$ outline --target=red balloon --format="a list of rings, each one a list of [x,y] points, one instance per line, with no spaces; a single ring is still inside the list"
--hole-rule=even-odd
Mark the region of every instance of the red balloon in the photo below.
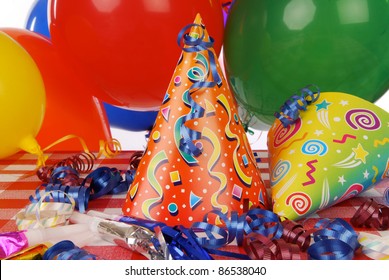
[[[102,106],[93,96],[100,96],[100,90],[92,85],[85,83],[80,76],[76,75],[72,69],[66,62],[61,59],[52,43],[43,36],[28,30],[13,28],[1,28],[0,30],[6,33],[19,43],[30,55],[34,60],[40,71],[44,82],[46,93],[46,110],[42,126],[36,138],[41,147],[44,148],[59,139],[67,135],[73,134],[84,139],[88,147],[92,151],[99,151],[99,140],[108,141],[111,137],[111,135],[106,115]],[[73,139],[60,143],[49,150],[54,151],[72,151],[79,152],[83,149],[78,139]]]
[[[116,101],[110,102],[103,98],[108,103],[139,110],[155,110],[160,107],[181,52],[177,42],[177,35],[183,27],[193,22],[197,13],[201,15],[209,33],[215,40],[214,50],[219,54],[222,44],[224,27],[222,9],[219,0],[97,0],[53,0],[50,9],[50,32],[53,44],[60,48],[61,54],[71,60],[77,69],[87,73],[92,80],[110,96]]]

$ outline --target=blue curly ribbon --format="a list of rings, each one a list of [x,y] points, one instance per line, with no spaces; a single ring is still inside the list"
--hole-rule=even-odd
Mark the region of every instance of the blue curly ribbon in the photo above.
[[[79,181],[79,172],[75,169],[71,167],[66,166],[63,166],[56,168],[53,170],[49,179],[49,182],[53,184],[62,184],[73,185],[77,185],[79,184],[78,179]]]
[[[188,100],[186,104],[191,108],[191,112],[183,117],[182,124],[180,128],[180,132],[182,137],[180,140],[180,144],[179,148],[184,152],[191,155],[195,156],[199,156],[202,151],[192,142],[201,138],[201,133],[197,131],[188,128],[185,125],[186,122],[192,119],[200,118],[204,116],[205,110],[198,104],[194,101],[190,95],[189,90],[184,93],[184,99]]]
[[[202,231],[206,233],[207,237],[197,237],[197,241],[204,247],[209,248],[219,248],[227,244],[228,244],[229,234],[228,236],[229,231],[225,229],[223,229],[215,225],[210,224],[205,222],[197,222],[192,225],[191,229],[197,232]],[[221,237],[215,237],[215,235]]]
[[[203,222],[194,222],[191,228],[197,231],[201,230],[206,234],[208,238],[202,237],[198,237],[197,240],[205,247],[214,249],[229,244],[236,239],[238,246],[242,245],[245,236],[253,232],[257,233],[272,239],[278,239],[282,237],[283,228],[277,215],[270,211],[257,208],[256,209],[252,209],[247,212],[239,216],[237,212],[233,211],[231,214],[230,218],[218,210],[214,210],[210,212],[217,215],[225,224],[225,230],[219,227],[206,222],[208,219],[208,214],[204,215]],[[218,239],[215,235],[220,236]]]
[[[120,171],[115,168],[101,167],[95,170],[88,175],[84,180],[83,185],[89,180],[91,179],[90,187],[91,189],[91,200],[95,199],[107,194],[113,194],[123,192],[122,185],[121,186],[122,181],[122,177]],[[128,186],[128,182],[126,182]],[[116,189],[119,188],[119,190]]]
[[[31,196],[29,197],[30,203],[37,203],[41,199],[40,190],[43,186],[46,193],[51,192],[50,197],[46,197],[44,201],[50,201],[51,198],[54,202],[61,202],[70,203],[67,195],[71,196],[75,201],[75,207],[80,213],[84,213],[87,210],[89,201],[94,200],[108,194],[117,194],[127,192],[131,183],[133,182],[136,171],[133,169],[125,171],[121,171],[115,168],[102,167],[98,168],[92,172],[80,182],[79,174],[76,170],[70,167],[63,166],[54,169],[49,179],[49,183],[40,185],[35,191],[35,197]]]
[[[181,226],[171,227],[161,222],[157,222],[149,220],[141,219],[126,216],[122,216],[118,221],[129,224],[141,226],[155,232],[155,228],[160,228],[164,239],[167,245],[168,253],[172,259],[177,260],[208,260],[212,259],[209,252],[204,248],[201,245],[198,241],[196,236],[193,232],[192,229],[188,229]],[[160,242],[154,238],[151,241],[157,250],[160,246]]]
[[[158,222],[150,220],[140,219],[127,216],[124,216],[119,219],[119,222],[121,222],[129,224],[141,226],[150,230],[153,231],[155,227],[162,227],[167,225],[161,222]]]
[[[280,109],[280,112],[275,112],[274,116],[279,119],[282,123],[284,127],[286,127],[296,122],[299,117],[299,111],[302,110],[304,111],[307,110],[307,106],[318,100],[320,94],[320,90],[317,86],[313,85],[309,85],[301,89],[300,88],[301,94],[299,95],[294,95],[283,104]],[[311,90],[310,87],[314,87],[314,90]]]
[[[356,234],[351,225],[341,219],[330,220],[322,219],[316,224],[314,229],[305,232],[300,225],[295,223],[285,224],[287,228],[284,229],[283,224],[275,213],[258,208],[254,208],[241,215],[234,211],[229,217],[218,210],[214,210],[205,215],[202,222],[195,222],[189,229],[181,226],[170,227],[161,222],[149,221],[123,216],[120,221],[145,227],[153,231],[157,227],[161,228],[171,258],[177,260],[195,260],[212,259],[212,255],[216,255],[238,259],[247,259],[259,257],[255,250],[255,246],[266,246],[261,248],[272,252],[271,259],[281,259],[301,256],[302,253],[308,255],[310,259],[328,260],[337,259],[352,259],[355,251],[360,246]],[[221,248],[231,243],[235,240],[239,246],[252,246],[250,255],[247,255],[225,251]],[[218,216],[224,223],[223,227],[210,224],[206,222],[210,214]],[[309,243],[311,233],[313,237],[314,243]],[[297,228],[298,232],[292,235],[292,230]],[[156,239],[155,243],[156,249],[159,245]],[[202,236],[205,232],[206,237]]]
[[[349,260],[353,259],[355,250],[359,248],[358,235],[348,223],[341,219],[338,218],[333,220],[325,219],[320,220],[314,227],[319,230],[313,233],[315,243],[310,246],[307,251],[309,258],[315,260]]]
[[[387,205],[389,205],[389,188],[387,188],[384,193],[384,200]]]
[[[278,216],[274,213],[270,211],[257,208],[247,211],[246,217],[251,217],[252,221],[247,223],[245,230],[246,234],[253,232],[260,234],[267,237],[271,239],[278,239],[282,237],[283,227],[280,221]]]
[[[161,227],[161,229],[167,242],[170,255],[171,255],[174,260],[211,260],[213,259],[205,249],[201,247],[192,231],[181,226],[173,228],[168,226]]]
[[[38,187],[35,191],[35,197],[31,195],[29,199],[31,203],[37,203],[41,200],[42,196],[41,197],[40,190],[43,185],[45,193],[50,193],[50,195],[45,197],[44,201],[47,202],[54,201],[52,202],[71,203],[68,196],[72,197],[75,202],[75,208],[82,213],[86,211],[88,204],[90,196],[90,189],[82,186],[69,186],[57,184],[44,184]]]
[[[230,217],[217,210],[209,212],[220,217],[226,225],[225,228],[210,224],[206,222],[208,215],[204,216],[203,222],[195,222],[190,229],[182,226],[170,227],[161,222],[157,222],[124,216],[118,221],[145,227],[153,231],[155,227],[160,227],[166,242],[171,258],[177,260],[200,260],[213,259],[211,254],[239,259],[250,259],[247,255],[220,250],[217,249],[233,242],[236,238],[238,245],[242,245],[245,236],[250,233],[263,234],[271,238],[280,238],[282,234],[282,227],[278,220],[278,216],[269,211],[260,209],[253,209],[244,214],[239,216],[237,212],[232,212]],[[200,237],[197,235],[199,231],[204,232],[208,237]]]
[[[151,241],[156,249],[164,252],[166,259],[171,258],[175,260],[205,260],[212,259],[209,252],[199,244],[195,235],[191,229],[188,229],[181,226],[172,227],[168,226],[162,222],[136,218],[127,216],[121,216],[118,221],[124,223],[143,227],[155,232],[158,237],[160,233],[163,239],[163,247],[161,243],[156,237],[151,238]],[[168,248],[165,253],[164,246]]]
[[[206,248],[209,253],[227,256],[225,252],[216,249],[229,244],[235,239],[240,247],[247,238],[255,240],[255,236],[260,236],[273,241],[274,245],[278,246],[288,238],[283,230],[283,227],[277,215],[267,210],[259,209],[253,209],[239,216],[236,212],[232,212],[230,219],[224,214],[217,210],[210,212],[219,216],[225,224],[225,229],[205,222],[209,215],[205,215],[203,222],[195,222],[191,228],[196,232],[200,230],[204,232],[208,238],[202,237],[197,237],[197,241]],[[350,224],[341,219],[330,220],[322,219],[316,225],[313,234],[315,243],[311,244],[308,248],[307,253],[311,259],[352,259],[355,251],[359,247],[358,236]],[[297,239],[294,245],[299,246],[302,251],[306,245],[297,244]],[[248,256],[236,255],[233,257],[244,259]]]
[[[277,215],[270,211],[261,209],[252,209],[245,213],[239,216],[237,212],[231,212],[230,218],[218,210],[214,210],[204,216],[203,222],[196,222],[188,229],[181,226],[173,227],[166,226],[161,222],[148,221],[126,216],[122,217],[119,221],[145,227],[153,231],[156,226],[160,227],[167,244],[170,256],[176,260],[187,260],[191,259],[195,260],[212,259],[211,254],[239,259],[250,259],[247,255],[219,250],[217,249],[236,241],[240,247],[244,241],[244,237],[251,233],[260,234],[272,239],[278,239],[282,237],[283,229]],[[225,224],[224,228],[206,222],[209,214],[216,214]],[[205,233],[207,237],[198,237],[199,232]]]
[[[59,242],[54,245],[47,250],[43,256],[43,260],[96,260],[97,256],[89,253],[86,251],[78,247],[72,242],[68,240],[64,240],[64,241]]]
[[[193,142],[201,138],[201,133],[188,128],[185,123],[190,120],[203,117],[205,110],[192,99],[191,94],[201,88],[211,88],[217,85],[221,87],[222,80],[217,70],[216,59],[213,50],[214,39],[210,36],[208,41],[204,41],[205,37],[204,26],[197,24],[189,24],[180,31],[177,38],[177,43],[184,52],[194,53],[195,52],[207,51],[209,60],[209,64],[213,81],[207,81],[203,80],[195,82],[184,95],[184,99],[186,99],[185,104],[191,108],[191,112],[183,117],[183,122],[180,128],[180,133],[182,137],[180,140],[180,150],[185,153],[195,156],[199,156],[202,152]],[[193,27],[199,27],[199,29],[203,31],[199,37],[195,38],[186,33],[188,29]],[[181,41],[183,41],[183,46],[181,46]]]

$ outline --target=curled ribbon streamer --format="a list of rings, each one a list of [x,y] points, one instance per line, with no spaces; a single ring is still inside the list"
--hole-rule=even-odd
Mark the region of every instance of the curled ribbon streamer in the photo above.
[[[44,227],[49,227],[54,226],[61,225],[65,224],[73,212],[75,207],[75,201],[72,197],[67,194],[60,191],[49,191],[51,192],[46,192],[42,197],[37,203],[36,214],[37,222],[43,226]],[[51,204],[54,203],[50,201],[50,197],[51,198],[55,197],[55,194],[60,194],[59,193],[64,194],[67,198],[57,211],[57,215],[54,218],[55,224],[53,225],[50,223],[46,223],[46,221],[41,219],[41,213],[42,215],[41,209],[47,207],[51,208]],[[65,220],[64,223],[60,221]],[[54,199],[55,203],[56,199]]]
[[[225,228],[218,227],[207,223],[208,218],[208,214],[204,216],[203,222],[196,222],[191,227],[197,235],[199,231],[205,233],[207,237],[197,237],[198,242],[204,247],[212,250],[213,253],[222,255],[224,253],[214,249],[219,248],[232,242],[236,238],[238,244],[243,246],[250,259],[306,259],[308,255],[312,259],[350,259],[354,256],[354,252],[359,246],[357,235],[351,226],[341,219],[330,220],[324,219],[318,222],[314,229],[304,230],[302,226],[294,222],[286,220],[281,223],[279,217],[271,211],[255,208],[240,216],[237,213],[233,212],[230,219],[224,214],[216,210],[209,212],[219,216],[225,223]],[[311,244],[311,238],[313,235],[315,243]]]
[[[70,197],[75,203],[75,207],[79,212],[84,213],[88,207],[89,200],[93,200],[107,194],[115,194],[127,192],[130,185],[134,179],[135,174],[135,170],[131,169],[124,172],[115,168],[99,167],[83,179],[79,178],[78,172],[74,169],[70,167],[63,166],[55,169],[51,172],[51,177],[44,176],[44,180],[49,182],[38,187],[35,192],[35,197],[31,196],[29,198],[32,203],[36,203],[41,199],[40,190],[43,186],[46,193],[50,193],[55,202],[68,203]],[[137,160],[138,158],[134,156],[131,160]],[[135,163],[129,163],[134,166]]]
[[[91,196],[91,200],[96,199],[104,195],[109,194],[120,193],[128,189],[129,185],[128,178],[131,178],[131,176],[126,176],[124,181],[121,173],[118,169],[114,168],[104,167],[99,167],[88,175],[84,180],[83,185],[90,180]]]
[[[305,254],[301,253],[299,247],[295,244],[287,244],[283,239],[273,240],[266,237],[258,233],[252,232],[245,238],[243,246],[246,252],[250,259],[255,260],[297,260],[306,259]]]
[[[389,208],[381,204],[376,203],[373,199],[370,199],[360,206],[350,221],[353,226],[357,227],[361,227],[374,228],[378,230],[387,230],[389,227]]]
[[[121,151],[121,146],[120,142],[116,139],[111,139],[107,141],[101,140],[99,141],[100,147],[100,149],[97,156],[95,157],[100,158],[101,155],[103,155],[108,158],[114,157],[118,155]]]
[[[311,243],[311,235],[316,229],[307,230],[306,231],[302,225],[290,220],[286,220],[281,223],[283,227],[283,233],[282,238],[288,243],[292,243],[298,245],[298,246],[302,251],[306,251],[310,245]]]
[[[70,186],[76,186],[80,184],[80,178],[79,174],[76,169],[70,168],[72,167],[63,166],[52,170],[48,183],[55,184],[60,184]]]
[[[64,240],[64,241],[59,242],[54,245],[47,250],[43,256],[43,260],[95,260],[99,258],[95,255],[91,254],[84,250],[78,247],[72,242],[68,240]]]
[[[212,258],[206,250],[200,246],[195,237],[192,231],[180,226],[172,228],[172,227],[165,226],[161,228],[166,240],[168,249],[171,256],[174,260],[211,260]]]
[[[193,87],[195,87],[195,84],[204,81],[208,77],[209,73],[209,64],[205,56],[201,53],[197,53],[195,58],[196,62],[204,67],[205,71],[201,68],[196,66],[190,68],[187,74],[188,78],[194,83],[191,88],[184,92],[183,96],[183,100],[186,106],[190,108],[190,113],[180,118],[182,124],[180,127],[180,133],[182,137],[180,140],[180,148],[183,152],[191,155],[196,156],[200,155],[201,149],[196,146],[193,141],[201,138],[201,133],[197,131],[190,129],[184,125],[187,121],[194,119],[203,117],[205,112],[204,108],[194,101],[190,94]]]
[[[283,228],[278,216],[274,213],[270,211],[257,208],[255,208],[248,211],[246,220],[248,220],[246,229],[244,230],[248,233],[254,232],[261,234],[271,239],[277,239],[281,238],[283,232]]]
[[[349,246],[344,242],[337,239],[331,240],[323,240],[315,243],[311,245],[308,249],[309,259],[314,260],[349,260],[353,259],[354,253],[353,248]]]
[[[163,253],[164,259],[167,260],[169,259],[169,252],[167,244],[164,236],[163,235],[161,228],[159,226],[155,226],[153,231],[154,231],[156,236],[152,238],[151,242],[152,242],[156,250]]]
[[[367,233],[361,232],[359,233],[359,237],[358,239],[362,247],[362,252],[367,256],[373,259],[378,260],[389,260],[389,235],[387,234],[383,236],[379,236]]]
[[[343,220],[338,218],[333,220],[325,219],[320,220],[315,226],[318,230],[313,233],[314,240],[315,242],[309,247],[307,251],[309,259],[320,260],[349,260],[353,259],[355,250],[359,248],[358,235],[350,225]]]
[[[184,124],[184,120],[185,116],[180,116],[175,123],[174,127],[174,137],[177,148],[179,152],[185,161],[190,165],[197,164],[197,160],[192,156],[192,152],[188,154],[185,150],[181,149],[187,145],[180,139],[184,139],[186,138],[182,138],[182,132],[181,128],[182,128]],[[189,140],[189,146],[191,142]]]
[[[106,141],[100,140],[100,148],[97,156],[90,152],[85,142],[81,137],[72,134],[63,137],[43,149],[40,149],[34,154],[38,156],[37,162],[36,164],[37,168],[36,173],[38,177],[44,182],[45,182],[50,175],[53,169],[57,168],[59,166],[68,166],[73,168],[80,172],[88,172],[92,170],[94,164],[94,160],[102,155],[109,158],[115,156],[121,152],[121,146],[119,140],[113,139]],[[51,167],[47,167],[46,163],[48,156],[43,153],[48,150],[59,143],[75,138],[79,140],[84,151],[81,153],[66,159],[60,162],[56,165]],[[23,179],[32,176],[32,174],[25,174],[20,178]]]
[[[203,51],[207,51],[209,62],[203,54],[197,53],[196,58],[196,62],[205,67],[205,72],[196,66],[197,71],[191,69],[188,74],[189,79],[194,82],[187,92],[184,94],[185,104],[191,108],[191,111],[181,119],[180,128],[180,134],[182,138],[180,138],[180,152],[192,155],[197,156],[202,152],[193,142],[201,138],[201,134],[197,131],[192,130],[184,124],[188,121],[196,118],[200,118],[204,116],[204,109],[192,99],[191,94],[201,88],[211,88],[217,85],[221,86],[222,80],[217,70],[216,59],[212,49],[214,42],[213,38],[209,36],[209,41],[205,41],[205,37],[204,26],[197,24],[189,24],[180,31],[177,38],[177,43],[184,52],[194,53]],[[197,27],[202,33],[197,36],[191,36],[186,30]],[[212,77],[211,81],[208,80],[209,76],[209,70],[210,70]],[[193,75],[193,73],[198,73],[201,75]],[[184,45],[180,45],[182,41]],[[184,160],[187,157],[183,156]]]
[[[250,210],[240,216],[235,212],[231,212],[230,218],[225,214],[218,210],[214,210],[207,214],[203,218],[203,222],[194,222],[191,228],[196,232],[202,231],[206,234],[208,238],[202,237],[197,237],[197,239],[203,247],[212,248],[217,248],[229,244],[236,239],[239,246],[243,244],[244,236],[253,232],[267,237],[270,239],[279,239],[282,235],[282,228],[277,215],[270,211],[257,208]],[[225,224],[225,229],[211,224],[207,223],[209,214],[216,214]]]
[[[184,93],[184,101],[187,99],[187,102],[184,102],[192,110],[188,114],[180,118],[181,123],[180,130],[180,135],[183,137],[178,141],[180,142],[179,147],[181,151],[190,155],[197,156],[201,154],[201,150],[192,142],[201,138],[201,133],[197,131],[188,128],[185,123],[190,120],[203,117],[205,110],[198,104],[193,100],[189,94],[189,90]]]
[[[314,85],[308,85],[301,89],[301,95],[294,95],[281,106],[280,111],[275,113],[274,116],[279,119],[282,123],[284,127],[286,127],[294,123],[299,117],[299,110],[306,110],[308,105],[314,102],[319,98],[320,92],[319,88]],[[314,87],[315,92],[311,90],[310,87]]]
[[[214,210],[205,215],[202,222],[196,222],[188,229],[181,226],[169,227],[160,222],[156,222],[128,217],[122,217],[120,221],[131,224],[141,225],[150,229],[161,228],[164,240],[158,244],[166,243],[168,250],[168,258],[183,260],[196,259],[211,259],[211,255],[216,255],[241,259],[268,259],[287,260],[311,259],[351,259],[359,246],[357,235],[350,225],[342,219],[331,220],[325,219],[319,221],[313,229],[304,230],[302,225],[286,220],[280,223],[280,217],[271,211],[255,208],[239,216],[237,212],[231,212],[230,217],[218,210]],[[225,251],[222,247],[235,241],[246,250],[247,255]],[[224,227],[208,223],[209,215],[217,215],[224,223]],[[312,235],[315,242],[311,244]]]
[[[47,159],[47,156],[44,156],[43,153],[53,147],[63,142],[71,139],[75,139],[79,140],[81,146],[84,152],[84,154],[92,155],[84,139],[76,135],[71,134],[63,137],[57,140],[43,149],[41,150],[42,154],[43,155],[39,155],[37,164],[38,168],[45,166],[45,163]],[[121,152],[121,147],[120,142],[116,139],[112,139],[107,141],[101,140],[99,142],[100,148],[96,157],[98,158],[103,155],[109,158],[115,156],[119,153]]]
[[[41,197],[37,200],[35,200],[23,210],[19,212],[16,216],[16,224],[19,230],[42,228],[52,227],[66,224],[69,218],[73,212],[75,207],[75,200],[69,195],[58,190],[59,191],[53,191],[47,192]],[[63,200],[62,202],[50,201],[50,197],[54,194],[59,192],[66,196],[67,196],[67,201]]]
[[[90,189],[83,186],[69,186],[58,184],[46,184],[45,187],[45,193],[51,193],[52,198],[55,202],[64,203],[68,203],[69,201],[68,197],[72,198],[75,202],[75,208],[81,213],[85,212],[88,206],[90,195]],[[33,202],[40,199],[39,196],[39,187],[36,192],[36,198],[30,196],[30,201]]]
[[[83,152],[85,153],[80,153],[72,156],[60,161],[52,166],[44,166],[40,167],[37,171],[37,175],[40,180],[46,183],[48,183],[52,175],[53,171],[59,167],[67,167],[72,169],[79,173],[85,173],[90,172],[93,168],[96,158],[95,154]]]
[[[138,151],[134,153],[133,153],[130,158],[129,161],[129,169],[131,170],[135,170],[137,169],[140,162],[143,156],[143,153],[145,152]]]
[[[184,260],[209,260],[213,258],[210,254],[217,254],[221,255],[221,253],[215,251],[210,248],[204,248],[192,228],[187,228],[180,226],[171,227],[161,222],[147,220],[124,216],[125,217],[120,218],[120,222],[142,226],[156,233],[158,238],[158,244],[154,246],[157,248],[161,247],[161,250],[165,252],[165,259]],[[224,256],[234,257],[242,259],[247,259],[247,256],[239,254],[227,252],[223,252]],[[220,243],[219,246],[225,243]]]

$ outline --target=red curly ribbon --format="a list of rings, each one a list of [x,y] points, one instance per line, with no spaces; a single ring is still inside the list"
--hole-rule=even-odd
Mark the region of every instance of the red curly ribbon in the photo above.
[[[40,167],[37,171],[37,175],[40,180],[47,184],[52,176],[53,171],[60,167],[67,167],[71,168],[80,173],[86,173],[90,172],[93,168],[96,158],[95,154],[83,152],[85,153],[80,153],[64,159],[58,162],[52,166],[44,166]]]
[[[79,172],[86,172],[92,170],[96,157],[90,153],[83,153],[75,155],[58,162],[52,166],[43,166],[37,171],[37,175],[41,180],[44,183],[36,189],[35,193],[36,197],[30,196],[30,201],[35,204],[40,198],[40,191],[43,186],[46,193],[54,191],[62,195],[51,196],[57,202],[63,202],[67,200],[63,193],[73,197],[76,203],[76,209],[82,213],[86,211],[88,206],[89,200],[93,200],[107,194],[115,194],[128,191],[129,186],[133,180],[135,175],[135,171],[138,166],[143,153],[137,152],[131,156],[129,163],[129,169],[126,171],[122,171],[115,168],[100,167],[89,173],[85,178],[81,178]]]
[[[244,242],[243,247],[250,259],[255,260],[299,260],[306,259],[306,253],[303,253],[297,245],[289,243],[282,239],[271,239],[258,233],[252,232],[246,236]]]
[[[374,228],[378,230],[387,230],[389,227],[389,208],[384,205],[376,203],[373,199],[370,199],[360,206],[350,221],[353,226],[358,227]]]
[[[311,234],[317,230],[315,229],[307,230],[306,231],[302,225],[290,220],[286,220],[281,223],[283,227],[283,232],[282,239],[283,239],[288,243],[296,244],[302,251],[306,251],[311,244]]]

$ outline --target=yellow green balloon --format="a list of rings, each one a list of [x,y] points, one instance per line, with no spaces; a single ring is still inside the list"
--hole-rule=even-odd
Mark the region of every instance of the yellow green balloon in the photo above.
[[[35,138],[39,131],[44,118],[46,99],[44,84],[39,70],[34,61],[26,50],[9,36],[0,31],[0,134],[0,159],[5,158],[16,153],[21,150],[34,154],[41,155],[40,147]]]

